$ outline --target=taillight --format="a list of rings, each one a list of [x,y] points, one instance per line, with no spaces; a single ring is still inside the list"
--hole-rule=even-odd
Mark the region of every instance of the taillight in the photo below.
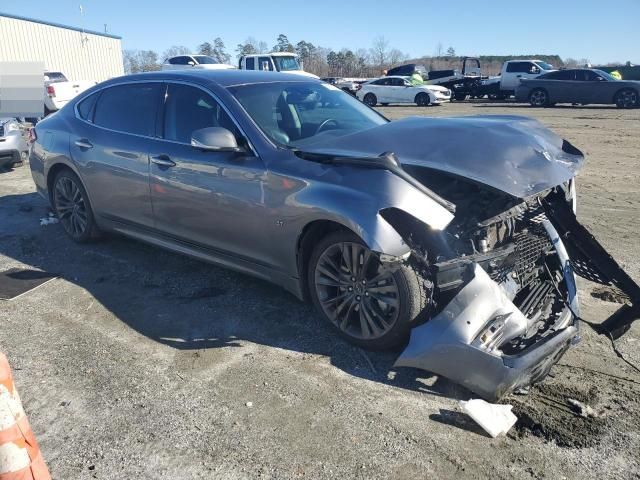
[[[47,88],[47,94],[52,97],[54,97],[56,96],[55,89],[53,85],[48,85]]]
[[[357,84],[355,88],[356,91],[360,90],[362,87],[362,85],[361,84]]]
[[[28,142],[31,143],[35,143],[35,142],[37,139],[37,135],[35,127],[31,127],[28,132]]]

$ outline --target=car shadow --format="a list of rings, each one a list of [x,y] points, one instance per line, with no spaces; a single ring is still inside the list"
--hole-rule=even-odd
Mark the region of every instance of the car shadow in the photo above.
[[[531,106],[527,103],[516,103],[484,102],[480,103],[476,102],[470,102],[474,108],[529,108],[539,110],[552,109],[563,110],[561,109],[598,110],[619,110],[617,106],[599,105],[569,105],[571,104],[549,106],[540,108]]]
[[[287,350],[326,356],[333,366],[352,376],[407,390],[456,399],[470,398],[469,391],[454,383],[421,370],[392,367],[399,352],[369,352],[353,346],[341,338],[330,324],[318,315],[312,305],[300,301],[284,290],[267,282],[201,262],[126,238],[110,235],[98,242],[82,245],[76,244],[67,237],[60,224],[40,225],[40,220],[49,214],[48,204],[36,193],[3,196],[0,206],[0,254],[33,268],[57,274],[61,278],[84,289],[119,320],[141,334],[168,347],[180,350],[213,349],[227,347],[242,348],[245,341]]]

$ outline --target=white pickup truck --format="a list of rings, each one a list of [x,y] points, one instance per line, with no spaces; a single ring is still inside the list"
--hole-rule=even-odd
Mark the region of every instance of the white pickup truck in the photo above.
[[[96,84],[97,82],[84,80],[80,81],[68,81],[64,74],[60,72],[45,72],[44,77],[44,110],[45,116],[58,110],[76,96]]]
[[[244,70],[257,70],[282,72],[300,75],[313,78],[320,78],[315,75],[304,71],[298,59],[298,55],[294,53],[284,52],[271,52],[273,53],[244,55],[240,57],[238,64],[238,68]]]
[[[514,95],[515,91],[521,80],[526,79],[531,79],[548,72],[555,71],[555,67],[543,61],[535,59],[523,59],[504,61],[500,75],[482,80],[480,89],[478,90],[479,96],[487,95],[491,98],[505,98],[509,96]]]

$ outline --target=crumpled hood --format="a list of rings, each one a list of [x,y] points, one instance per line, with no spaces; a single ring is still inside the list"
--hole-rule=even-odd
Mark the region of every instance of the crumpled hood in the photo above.
[[[525,198],[565,182],[574,177],[584,161],[584,155],[577,149],[537,121],[526,116],[484,116],[439,118],[410,117],[349,135],[326,139],[304,147],[305,152],[343,156],[378,156],[385,152],[394,152],[401,164],[422,166],[464,177],[489,186],[519,198]]]

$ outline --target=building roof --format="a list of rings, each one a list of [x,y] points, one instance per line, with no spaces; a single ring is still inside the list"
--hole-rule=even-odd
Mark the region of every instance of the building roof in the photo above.
[[[51,26],[84,33],[117,39],[122,39],[122,37],[106,33],[94,31],[76,27],[69,26],[57,23],[15,15],[6,13],[0,12],[0,17],[4,17],[19,20]]]

